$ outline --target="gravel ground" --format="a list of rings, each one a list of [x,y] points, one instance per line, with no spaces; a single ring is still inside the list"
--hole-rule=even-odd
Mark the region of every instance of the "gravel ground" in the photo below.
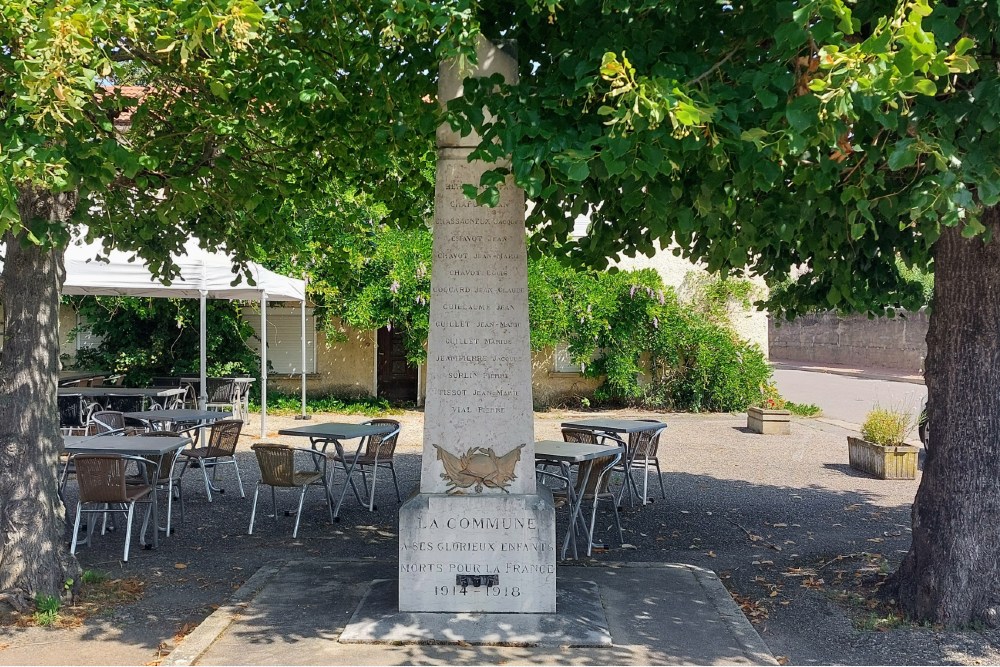
[[[622,411],[602,414],[619,417],[659,417],[669,424],[659,447],[667,498],[651,478],[652,504],[622,510],[627,547],[618,546],[610,514],[599,510],[598,530],[611,543],[609,551],[595,554],[593,561],[652,561],[692,563],[718,572],[774,654],[792,664],[1000,664],[1000,631],[949,632],[903,625],[887,630],[871,630],[879,614],[857,597],[879,573],[893,570],[910,544],[910,506],[919,481],[881,481],[862,476],[848,468],[845,430],[817,421],[795,420],[791,436],[759,436],[745,429],[745,415],[654,414]],[[397,509],[390,479],[380,480],[377,512],[367,513],[348,493],[339,524],[330,525],[319,492],[308,498],[297,540],[291,538],[293,517],[271,518],[269,494],[262,494],[254,536],[246,535],[257,468],[250,446],[258,437],[241,438],[239,458],[248,499],[239,498],[233,473],[221,468],[226,493],[208,504],[199,477],[185,479],[187,519],[178,528],[156,551],[134,550],[128,564],[119,563],[123,538],[114,535],[95,538],[95,545],[77,553],[82,567],[135,577],[147,582],[142,602],[111,609],[76,629],[0,628],[0,665],[26,661],[23,647],[38,646],[30,663],[146,664],[169,651],[177,637],[207,616],[264,563],[300,557],[395,560]],[[423,413],[411,410],[395,416],[402,423],[396,466],[404,494],[419,482]],[[560,439],[560,422],[568,418],[593,417],[593,413],[553,411],[536,414],[536,439]],[[364,421],[362,416],[315,415],[314,421]],[[303,424],[288,417],[271,417],[270,429]],[[305,440],[275,436],[271,440],[306,446]],[[278,497],[291,509],[294,493],[286,491]],[[557,531],[564,531],[565,510],[559,513]],[[72,485],[67,500],[75,507]]]

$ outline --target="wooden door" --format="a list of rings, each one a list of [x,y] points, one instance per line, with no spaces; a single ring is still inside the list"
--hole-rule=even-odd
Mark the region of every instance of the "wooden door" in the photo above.
[[[377,331],[377,396],[392,401],[416,401],[418,386],[418,374],[417,367],[409,363],[406,358],[403,336],[401,331],[383,328]]]

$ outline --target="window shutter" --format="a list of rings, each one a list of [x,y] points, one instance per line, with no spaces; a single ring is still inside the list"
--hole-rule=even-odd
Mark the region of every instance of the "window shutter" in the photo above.
[[[301,374],[301,312],[299,308],[275,308],[269,307],[267,313],[267,327],[268,359],[272,373]],[[316,373],[316,330],[313,309],[306,308],[306,373]],[[260,353],[260,312],[252,309],[243,309],[243,316],[253,328],[255,337],[247,341],[248,346]]]

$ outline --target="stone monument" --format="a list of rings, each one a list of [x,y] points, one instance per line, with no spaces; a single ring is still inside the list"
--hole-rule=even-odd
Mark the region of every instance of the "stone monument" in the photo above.
[[[404,612],[515,612],[552,613],[556,612],[555,515],[550,492],[535,485],[534,446],[523,191],[507,180],[496,207],[479,206],[463,194],[463,184],[478,184],[482,173],[495,165],[467,161],[480,139],[475,135],[463,137],[443,125],[437,135],[438,146],[424,439],[420,492],[401,506],[399,537],[399,611]],[[439,97],[442,104],[461,95],[464,76],[487,77],[499,71],[507,82],[517,82],[516,60],[481,36],[476,70],[462,72],[454,60],[441,64]]]

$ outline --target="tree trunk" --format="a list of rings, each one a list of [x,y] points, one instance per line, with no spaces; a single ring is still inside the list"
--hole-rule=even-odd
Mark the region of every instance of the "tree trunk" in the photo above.
[[[925,374],[928,393],[929,447],[912,513],[912,545],[890,584],[905,612],[912,618],[953,627],[979,620],[992,620],[995,589],[1000,573],[1000,208],[990,208],[982,216],[992,240],[962,238],[959,228],[947,228],[934,246],[935,278],[933,305],[928,334]]]
[[[61,288],[65,277],[63,245],[47,248],[25,242],[22,234],[7,233],[3,239],[6,245],[3,273],[0,277],[0,302],[3,306],[4,339],[0,364],[0,599],[22,610],[39,594],[61,596],[67,579],[75,577],[79,569],[65,542],[65,509],[58,495],[57,462],[62,443],[58,420],[57,391],[60,347],[58,321]],[[18,203],[22,221],[27,224],[33,220],[66,221],[72,212],[76,197],[31,190],[21,191]]]

